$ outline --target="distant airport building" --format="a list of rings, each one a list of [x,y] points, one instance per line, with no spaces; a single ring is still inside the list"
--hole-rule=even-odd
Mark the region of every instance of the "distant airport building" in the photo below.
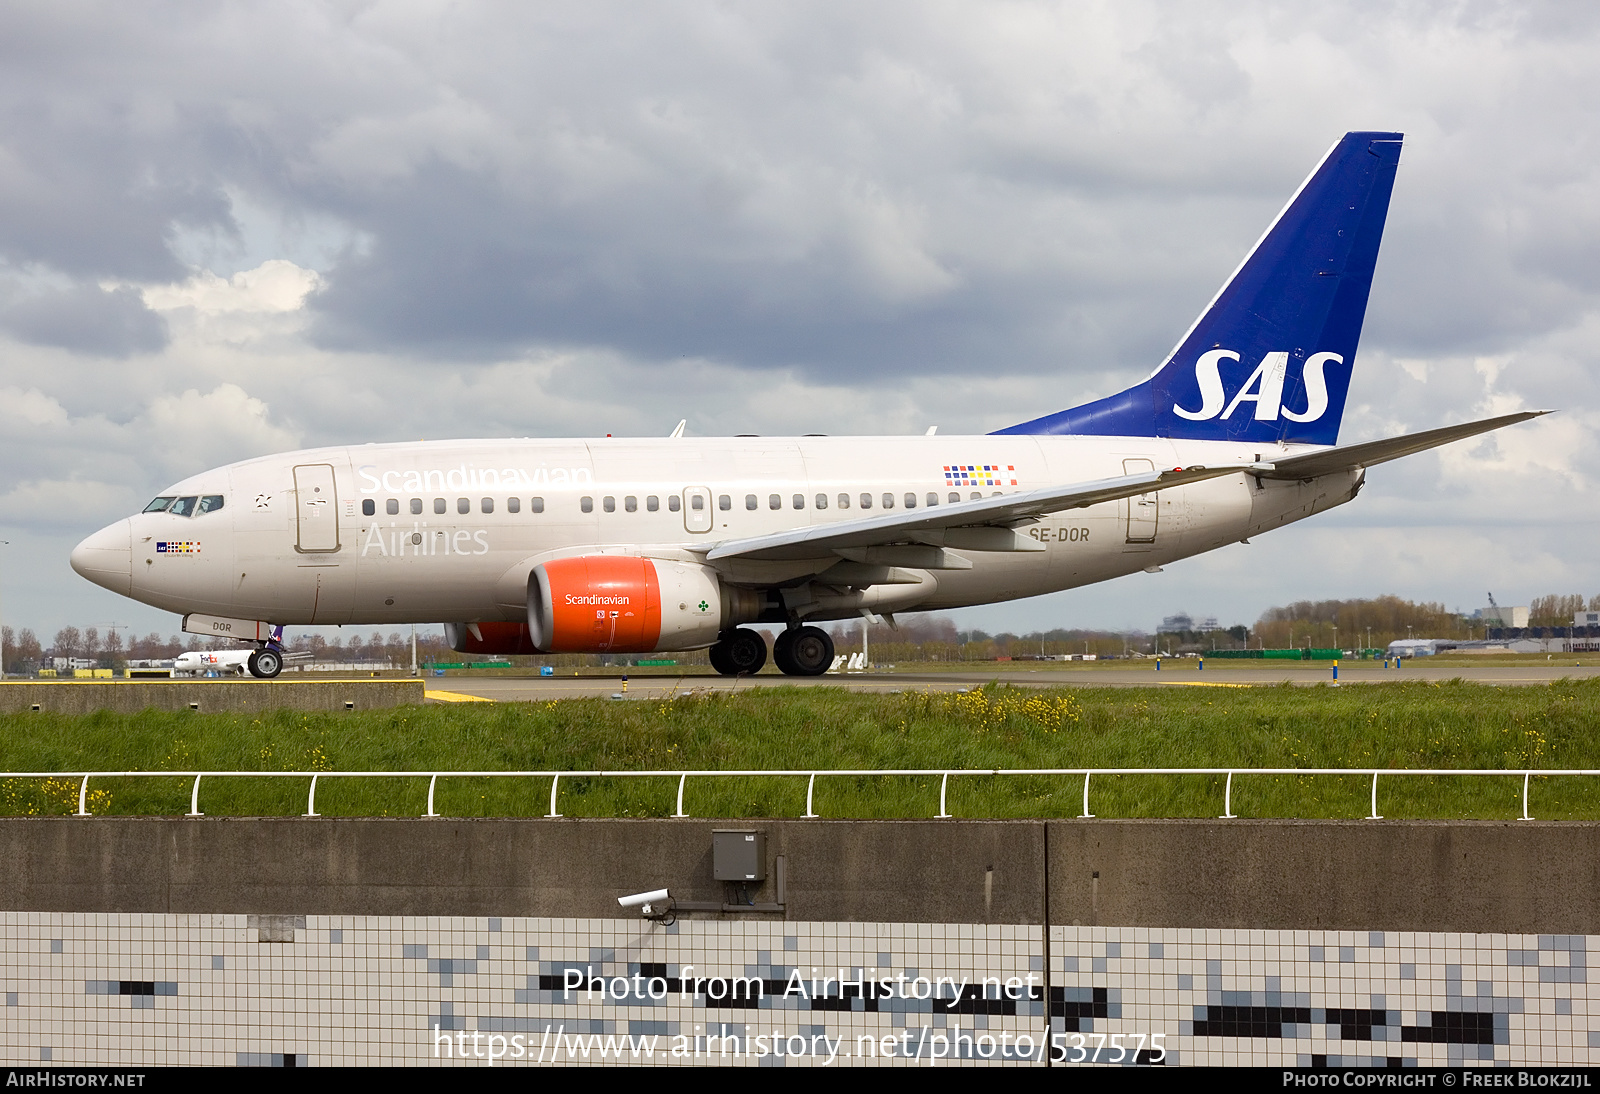
[[[1600,652],[1600,612],[1575,612],[1571,626],[1537,626],[1503,627],[1490,624],[1486,627],[1485,638],[1492,643],[1502,643],[1519,652]]]
[[[1164,633],[1178,633],[1182,632],[1205,633],[1220,629],[1217,617],[1213,616],[1202,617],[1198,621],[1187,613],[1182,612],[1163,618],[1160,630]]]
[[[338,662],[316,662],[308,660],[303,660],[296,663],[286,663],[283,672],[363,672],[394,671],[397,667],[392,661],[386,660],[346,661]]]
[[[94,659],[70,657],[52,657],[50,661],[50,667],[59,672],[99,668],[99,661]]]
[[[1565,637],[1496,637],[1484,640],[1430,639],[1404,639],[1391,642],[1386,649],[1386,656],[1408,658],[1424,657],[1447,652],[1476,654],[1511,653],[1564,653],[1587,648],[1580,641]]]
[[[1529,626],[1530,606],[1502,606],[1492,605],[1475,610],[1471,618],[1490,627],[1523,629]]]
[[[1438,652],[1441,645],[1453,649],[1456,643],[1447,640],[1427,639],[1400,639],[1391,642],[1386,649],[1386,656],[1391,657],[1409,658],[1431,656]]]

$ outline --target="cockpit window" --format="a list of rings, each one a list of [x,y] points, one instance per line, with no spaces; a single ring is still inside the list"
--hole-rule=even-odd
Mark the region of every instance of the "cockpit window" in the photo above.
[[[202,515],[219,510],[224,507],[224,495],[207,495],[200,498],[196,515]]]
[[[146,506],[143,512],[148,513],[165,511],[172,503],[175,500],[173,496],[165,496],[156,498]]]
[[[176,498],[168,511],[173,515],[188,517],[193,515],[198,498],[194,496]]]

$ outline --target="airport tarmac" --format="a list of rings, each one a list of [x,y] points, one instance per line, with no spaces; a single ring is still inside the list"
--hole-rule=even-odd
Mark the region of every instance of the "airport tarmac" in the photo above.
[[[1324,662],[1219,667],[1215,661],[1200,670],[1192,660],[1164,661],[1159,673],[1149,661],[1114,667],[974,669],[847,672],[803,679],[768,673],[734,679],[709,672],[669,676],[629,674],[625,695],[630,699],[655,699],[688,692],[733,692],[757,686],[841,687],[862,692],[913,690],[956,691],[998,682],[1021,687],[1203,687],[1272,686],[1288,682],[1301,687],[1333,682],[1332,664]],[[1415,661],[1387,670],[1381,662],[1352,662],[1339,665],[1339,686],[1413,680],[1440,682],[1455,679],[1497,686],[1541,685],[1564,679],[1588,679],[1600,676],[1600,665],[1556,659],[1546,662],[1522,662],[1511,664],[1429,664]],[[425,681],[430,700],[547,701],[560,698],[609,697],[624,694],[622,670],[613,675],[430,677]]]

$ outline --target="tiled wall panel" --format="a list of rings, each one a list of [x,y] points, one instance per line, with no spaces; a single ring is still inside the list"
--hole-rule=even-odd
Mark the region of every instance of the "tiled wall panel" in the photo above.
[[[1068,1057],[1111,1056],[1110,1034],[1136,1045],[1138,1033],[1161,1033],[1173,1064],[1342,1067],[1587,1064],[1600,1055],[1600,1016],[1593,1013],[1587,979],[1587,954],[1600,937],[1576,935],[1435,934],[1375,931],[1290,931],[1055,927],[1051,929],[1054,992],[1080,1001],[1072,1008],[1054,1007],[1053,1030],[1069,1035]]]
[[[941,1053],[984,1049],[1013,1058],[1019,1033],[1038,1051],[1044,1022],[1042,989],[1029,1000],[1029,981],[1042,986],[1044,966],[1040,931],[1028,926],[682,921],[667,928],[628,920],[0,913],[4,929],[4,1059],[14,1063],[208,1065],[459,1063],[485,1064],[491,1047],[520,1062],[708,1063],[814,1067],[836,1055],[909,1065]],[[992,977],[988,1001],[977,985]]]
[[[8,1063],[86,1065],[463,1063],[483,1066],[492,1047],[508,1056],[500,1063],[585,1062],[786,1066],[851,1063],[1039,1062],[1047,1018],[1058,1055],[1186,1064],[1304,1065],[1587,1064],[1600,1049],[1600,1018],[1591,1014],[1586,955],[1600,944],[1596,936],[1055,927],[1048,931],[1049,998],[1045,1000],[1046,940],[1040,928],[1021,925],[785,922],[771,918],[680,922],[668,928],[624,920],[33,913],[0,913],[0,1054]],[[839,969],[872,986],[838,988]],[[589,977],[605,977],[605,992],[592,991]]]

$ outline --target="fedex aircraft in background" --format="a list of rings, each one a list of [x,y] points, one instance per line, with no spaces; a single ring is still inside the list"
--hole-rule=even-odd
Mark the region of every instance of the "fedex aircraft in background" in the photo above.
[[[211,673],[243,676],[250,668],[253,661],[257,660],[260,651],[252,649],[237,649],[233,650],[193,651],[182,653],[173,661],[173,676],[201,676]]]
[[[1142,383],[1110,397],[982,436],[481,440],[321,448],[243,461],[177,482],[139,513],[92,534],[72,551],[71,565],[91,582],[184,617],[186,631],[231,636],[256,646],[249,670],[271,678],[283,664],[273,625],[443,623],[456,650],[483,653],[708,651],[723,674],[755,673],[769,656],[763,635],[742,624],[782,624],[771,655],[785,674],[816,675],[830,667],[834,648],[820,621],[962,607],[1039,595],[1155,568],[1280,527],[1355,498],[1370,466],[1536,416],[1534,411],[1341,448],[1336,443],[1401,147],[1401,134],[1357,131],[1337,141],[1164,362]]]
[[[210,674],[243,676],[247,674],[261,675],[259,660],[264,652],[269,654],[269,668],[276,666],[273,675],[282,668],[282,626],[270,631],[261,649],[251,648],[204,650],[193,650],[182,653],[173,660],[172,671],[173,676],[202,676]],[[309,653],[289,656],[310,657]]]

